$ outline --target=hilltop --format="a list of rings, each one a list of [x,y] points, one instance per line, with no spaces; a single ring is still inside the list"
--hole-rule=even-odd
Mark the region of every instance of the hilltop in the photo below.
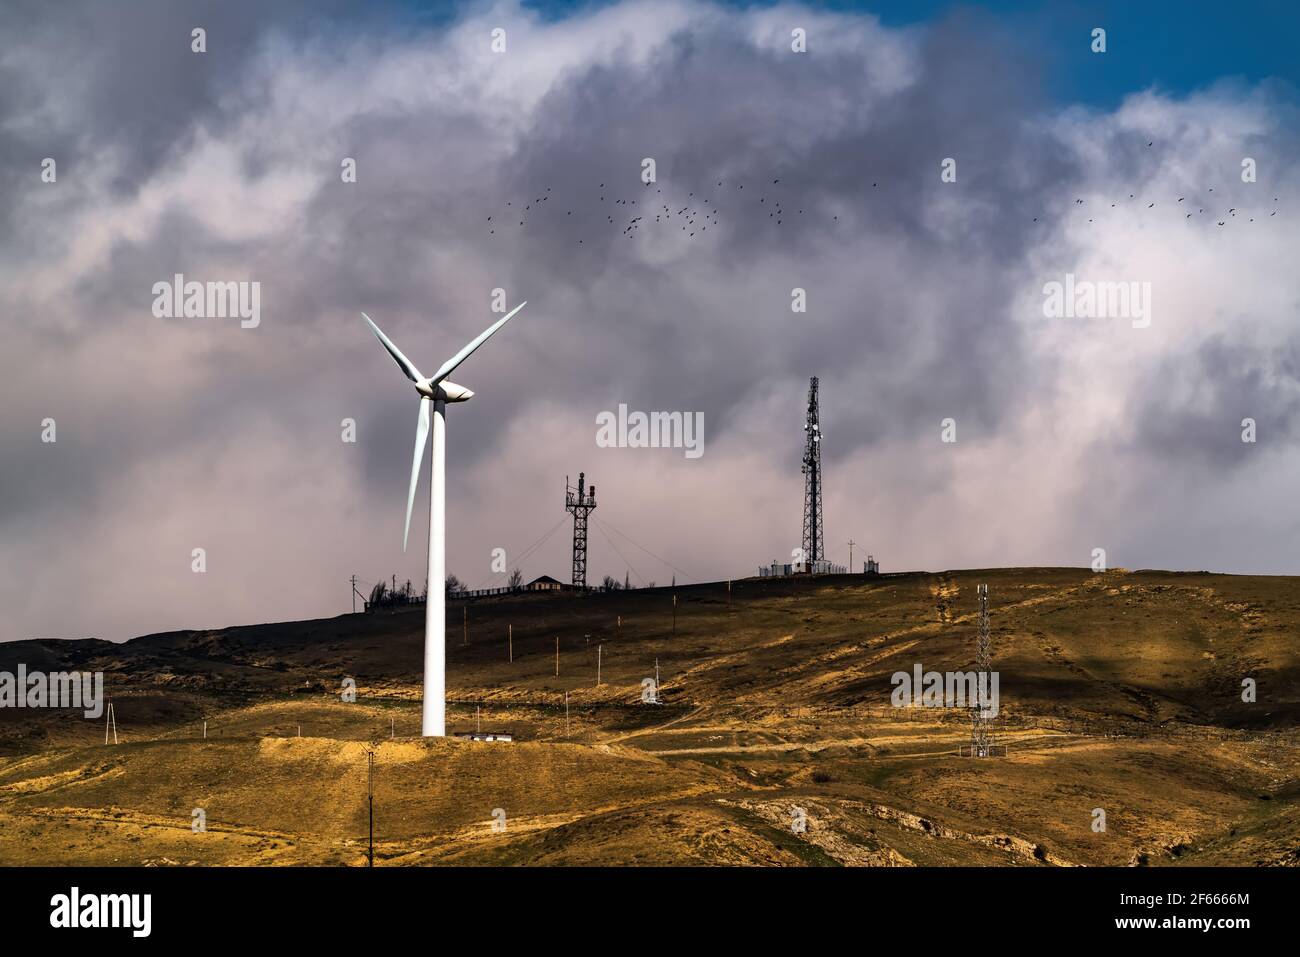
[[[514,744],[418,738],[422,610],[150,635],[124,643],[44,640],[0,644],[0,669],[103,670],[122,743],[104,747],[104,724],[59,711],[0,710],[0,863],[360,863],[366,834],[366,747],[376,745],[377,858],[383,864],[467,863],[978,864],[1295,864],[1300,843],[1300,654],[1294,638],[1300,613],[1300,582],[1291,578],[1030,568],[740,581],[591,595],[531,593],[448,603],[449,731],[508,730]],[[1001,673],[1000,757],[976,760],[956,753],[970,739],[967,711],[890,707],[891,675],[898,670],[969,670],[975,652],[975,583],[989,583],[995,668]],[[659,659],[662,705],[641,703],[641,686]],[[1257,702],[1241,701],[1242,678],[1257,681]],[[196,806],[207,813],[208,833],[189,829]],[[344,678],[356,681],[357,702],[341,701]],[[1106,831],[1093,831],[1096,808],[1106,811]],[[505,831],[492,830],[497,808],[506,816]]]

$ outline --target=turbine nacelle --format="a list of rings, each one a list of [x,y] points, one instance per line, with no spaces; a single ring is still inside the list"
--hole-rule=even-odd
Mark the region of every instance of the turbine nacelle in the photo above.
[[[431,379],[425,378],[415,384],[417,391],[423,397],[446,402],[462,402],[472,398],[475,393],[471,390],[445,379],[440,382],[435,382]]]

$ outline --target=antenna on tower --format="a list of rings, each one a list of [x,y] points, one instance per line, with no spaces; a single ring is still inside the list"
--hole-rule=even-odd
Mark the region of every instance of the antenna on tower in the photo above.
[[[821,435],[819,425],[819,379],[813,376],[810,381],[805,429],[806,433],[805,449],[802,462],[802,471],[805,477],[805,491],[802,544],[803,557],[809,571],[813,571],[814,563],[824,560],[823,506],[822,477],[820,446]]]
[[[566,510],[572,513],[574,517],[572,572],[572,583],[575,588],[585,590],[587,586],[586,569],[588,515],[596,506],[594,483],[589,488],[585,486],[585,473],[580,473],[577,489],[570,486],[566,475]]]

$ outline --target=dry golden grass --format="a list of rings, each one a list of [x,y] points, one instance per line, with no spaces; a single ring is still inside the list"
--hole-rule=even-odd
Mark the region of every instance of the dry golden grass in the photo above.
[[[511,731],[511,744],[419,739],[420,614],[363,616],[143,638],[127,644],[23,642],[0,646],[0,667],[104,669],[117,711],[121,745],[104,747],[102,726],[62,712],[0,711],[0,864],[363,864],[367,835],[366,751],[375,751],[376,858],[381,865],[652,864],[923,866],[959,865],[1296,864],[1299,841],[1300,589],[1293,579],[1066,569],[1002,569],[931,575],[737,582],[730,606],[724,585],[679,588],[677,634],[672,634],[669,590],[577,598],[524,596],[471,604],[468,646],[461,643],[459,606],[450,610],[450,727]],[[975,582],[991,584],[996,665],[1001,674],[1003,758],[977,760],[955,756],[970,735],[966,713],[888,707],[895,670],[967,670],[973,661]],[[660,659],[665,706],[641,705],[639,689]],[[343,704],[338,693],[344,676],[356,679],[360,701]],[[1244,677],[1258,681],[1258,703],[1240,701]],[[195,807],[206,812],[207,832],[190,830]],[[1106,810],[1106,832],[1092,830],[1095,808]],[[513,625],[515,662],[507,662],[506,625]],[[554,637],[561,638],[561,676],[554,675]],[[789,826],[797,807],[809,823],[801,833]],[[601,685],[596,684],[596,646],[603,642]],[[494,810],[505,812],[505,831],[494,830]]]

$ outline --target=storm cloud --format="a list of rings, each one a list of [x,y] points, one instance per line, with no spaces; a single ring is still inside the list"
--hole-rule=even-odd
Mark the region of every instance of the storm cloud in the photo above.
[[[1040,66],[994,22],[969,10],[921,27],[887,28],[871,15],[659,1],[618,3],[551,19],[511,3],[466,6],[433,21],[380,5],[9,5],[0,15],[0,308],[6,336],[0,358],[0,560],[7,639],[57,635],[123,638],[151,631],[330,615],[350,609],[348,576],[423,581],[423,533],[404,556],[399,545],[417,397],[360,321],[364,309],[426,373],[489,324],[494,289],[527,309],[455,375],[478,394],[448,411],[449,569],[471,585],[503,584],[490,567],[494,547],[515,556],[563,518],[563,477],[584,471],[600,490],[590,569],[638,581],[740,577],[800,544],[802,415],[809,375],[821,376],[829,557],[845,563],[850,536],[888,569],[1085,563],[1103,546],[1112,565],[1296,573],[1288,477],[1296,466],[1297,316],[1294,90],[1223,83],[1181,97],[1139,90],[1111,112],[1055,102],[1040,87]],[[261,282],[262,321],[154,318],[152,285],[180,273],[190,280]],[[1153,322],[1045,318],[1043,285],[1064,278],[1151,283]],[[596,416],[619,407],[703,413],[706,452],[596,447]],[[569,577],[563,531],[523,565],[525,576]],[[207,53],[190,52],[193,27],[207,29]],[[58,182],[41,182],[43,158],[57,160]],[[1258,442],[1241,442],[1243,418],[1258,422]],[[1242,158],[1256,160],[1258,182],[1241,181]],[[206,549],[207,572],[191,572],[192,549]],[[945,418],[956,419],[957,443],[939,441]],[[793,28],[807,31],[807,53],[791,51]],[[357,443],[341,441],[343,419],[357,421]],[[793,289],[806,290],[807,312],[791,311]],[[56,420],[57,442],[42,442],[44,419]],[[355,184],[339,175],[344,158],[356,160]]]

